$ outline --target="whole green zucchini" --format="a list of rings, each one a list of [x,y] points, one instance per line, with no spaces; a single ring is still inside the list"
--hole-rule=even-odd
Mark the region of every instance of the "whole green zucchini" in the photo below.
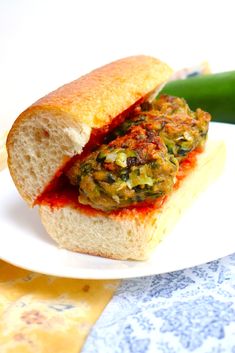
[[[181,80],[172,81],[167,84],[159,94],[167,94],[185,98],[191,109],[194,110],[199,107],[204,110],[209,112],[212,116],[212,120],[215,121],[231,123],[235,123],[235,71],[206,75],[204,76],[196,76]]]

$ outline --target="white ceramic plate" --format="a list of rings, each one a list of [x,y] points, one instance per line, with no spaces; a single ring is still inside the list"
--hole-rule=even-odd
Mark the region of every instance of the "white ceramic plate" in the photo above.
[[[227,255],[235,252],[235,129],[235,125],[212,123],[210,130],[210,138],[224,139],[227,147],[227,157],[225,169],[223,175],[207,189],[204,193],[200,195],[193,205],[183,216],[175,228],[156,249],[151,258],[144,262],[111,260],[72,252],[58,248],[46,233],[41,223],[36,209],[30,210],[18,194],[7,170],[0,174],[1,191],[0,196],[0,258],[10,263],[20,267],[42,273],[64,277],[77,278],[103,279],[126,278],[143,276],[173,271],[201,264]]]

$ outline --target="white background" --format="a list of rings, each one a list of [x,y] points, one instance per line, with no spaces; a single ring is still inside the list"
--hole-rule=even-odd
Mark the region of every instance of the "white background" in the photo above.
[[[235,33],[235,1],[230,0],[217,1],[199,0],[195,1],[119,0],[87,0],[79,1],[67,0],[63,1],[57,0],[0,0],[0,132],[9,127],[18,114],[34,101],[43,95],[63,84],[76,78],[90,70],[120,57],[136,54],[146,54],[158,57],[166,61],[175,69],[194,65],[206,60],[210,63],[213,72],[231,70],[235,69],[234,37]]]

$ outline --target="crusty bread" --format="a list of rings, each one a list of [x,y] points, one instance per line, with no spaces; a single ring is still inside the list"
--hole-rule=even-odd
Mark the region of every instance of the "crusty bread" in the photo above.
[[[32,206],[37,198],[53,178],[58,170],[73,156],[80,153],[90,138],[92,128],[99,128],[110,123],[112,119],[126,110],[144,97],[150,94],[159,86],[169,78],[171,70],[167,65],[154,58],[145,56],[134,56],[114,62],[92,72],[58,89],[39,100],[21,114],[15,122],[7,138],[8,164],[11,175],[22,197]]]
[[[170,77],[171,70],[167,65],[154,58],[143,56],[135,56],[114,62],[90,73],[73,82],[62,87],[36,102],[19,116],[13,125],[7,139],[8,165],[13,179],[23,198],[32,206],[61,168],[75,155],[80,154],[89,140],[92,131],[109,125],[112,120],[143,99],[149,96]],[[205,152],[198,156],[198,165],[183,181],[180,187],[171,194],[161,209],[142,214],[135,210],[122,212],[118,215],[110,214],[88,215],[71,206],[57,208],[44,205],[40,205],[40,214],[44,225],[51,237],[62,247],[70,250],[117,259],[131,259],[142,260],[147,258],[154,247],[173,226],[181,212],[188,206],[195,195],[206,187],[220,172],[224,158],[224,146],[219,143],[211,143],[207,144]]]
[[[198,193],[207,187],[221,172],[225,158],[225,147],[222,142],[208,141],[204,152],[198,155],[197,167],[183,180],[179,188],[173,192],[165,203],[160,211],[154,211],[142,216],[137,211],[130,211],[130,214],[125,213],[125,217],[106,215],[91,216],[80,212],[76,209],[69,206],[62,208],[52,208],[49,206],[40,206],[40,213],[42,221],[47,231],[60,247],[79,252],[84,253],[102,256],[115,259],[129,259],[142,260],[146,259],[154,248],[171,229],[177,221],[183,210],[187,208]]]

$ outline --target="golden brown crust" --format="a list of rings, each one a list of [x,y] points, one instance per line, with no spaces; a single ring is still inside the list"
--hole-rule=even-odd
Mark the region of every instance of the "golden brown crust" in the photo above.
[[[16,120],[12,127],[7,140],[8,164],[13,180],[23,198],[32,206],[36,199],[51,181],[56,173],[64,164],[65,159],[72,158],[75,154],[80,154],[83,148],[89,140],[92,128],[99,128],[110,123],[112,119],[121,114],[141,99],[152,92],[169,78],[171,70],[167,65],[154,58],[145,56],[133,56],[112,63],[95,70],[79,79],[67,84],[37,101],[22,113]]]
[[[114,62],[97,69],[78,79],[61,87],[55,91],[40,99],[29,108],[30,113],[41,108],[49,111],[55,109],[66,112],[77,120],[84,123],[93,128],[94,127],[98,128],[109,123],[112,119],[124,111],[141,98],[155,89],[169,78],[172,72],[170,68],[159,60],[154,58],[142,55],[125,58]]]

